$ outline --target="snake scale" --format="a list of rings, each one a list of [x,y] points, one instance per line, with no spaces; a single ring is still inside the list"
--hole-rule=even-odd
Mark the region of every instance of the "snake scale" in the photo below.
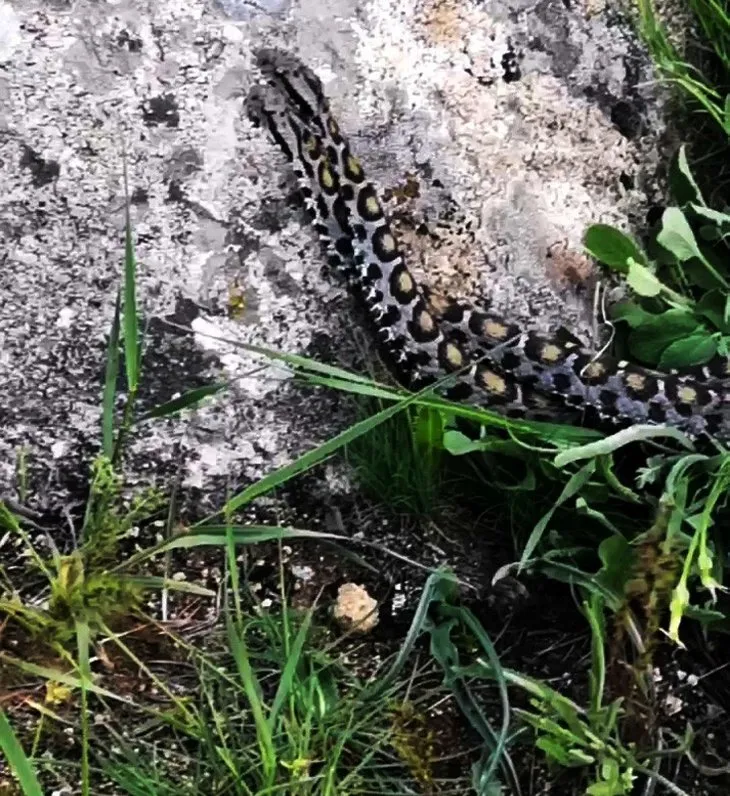
[[[665,424],[695,437],[730,438],[730,401],[728,360],[720,358],[701,368],[659,373],[607,355],[597,356],[568,335],[545,336],[522,328],[487,310],[451,299],[436,299],[427,288],[418,284],[406,265],[373,183],[368,180],[331,110],[317,74],[291,54],[272,49],[260,49],[254,56],[265,81],[252,87],[244,105],[253,124],[265,128],[291,164],[313,224],[327,252],[329,262],[341,272],[365,308],[381,348],[401,382],[413,390],[452,374],[452,384],[444,390],[447,397],[497,409],[511,417],[570,414],[575,422],[598,426],[626,426],[636,423]]]

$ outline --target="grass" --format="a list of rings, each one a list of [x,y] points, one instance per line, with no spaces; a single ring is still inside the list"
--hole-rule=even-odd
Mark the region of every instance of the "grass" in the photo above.
[[[653,59],[658,77],[673,88],[677,101],[673,120],[696,151],[696,164],[701,173],[701,181],[709,187],[713,201],[721,205],[728,202],[728,181],[727,158],[730,129],[730,12],[725,0],[685,0],[668,6],[659,14],[655,0],[630,0],[629,5],[635,16],[639,32]]]
[[[127,211],[121,290],[116,297],[107,350],[99,454],[90,466],[88,499],[68,552],[38,544],[24,515],[0,502],[0,531],[21,549],[20,563],[0,562],[0,748],[19,792],[36,796],[52,781],[89,795],[103,785],[125,794],[241,794],[430,793],[524,794],[523,755],[547,761],[548,780],[567,793],[620,796],[641,792],[687,793],[668,772],[692,750],[692,728],[665,743],[652,675],[660,646],[685,644],[688,622],[708,633],[729,626],[716,598],[725,589],[727,504],[730,458],[724,447],[699,449],[675,430],[637,426],[607,437],[587,429],[513,420],[441,399],[434,387],[414,394],[304,358],[244,345],[247,352],[283,362],[301,383],[347,392],[362,403],[362,417],[347,429],[231,496],[212,515],[180,528],[173,497],[156,490],[130,491],[124,478],[127,441],[155,421],[195,407],[228,389],[224,382],[196,389],[141,415],[135,403],[145,373],[132,228]],[[240,517],[257,501],[338,455],[350,463],[364,491],[420,528],[437,521],[455,534],[464,527],[510,539],[511,558],[497,575],[542,576],[568,585],[577,605],[587,645],[583,675],[570,693],[502,661],[511,650],[497,645],[450,571],[434,570],[376,542],[285,525],[247,524]],[[647,365],[665,368],[704,364],[730,349],[728,306],[730,216],[714,191],[703,191],[683,148],[671,168],[673,204],[643,244],[612,228],[596,224],[586,231],[585,248],[626,279],[631,295],[614,312],[618,348]],[[376,642],[334,630],[327,612],[331,599],[318,588],[303,604],[289,587],[282,558],[283,544],[334,545],[367,574],[377,569],[363,552],[395,557],[425,578],[408,626],[374,662]],[[727,135],[723,70],[701,74],[680,59],[647,0],[638,0],[639,20],[659,69]],[[151,598],[159,594],[174,596],[177,608],[215,602],[220,619],[201,645],[148,611]],[[169,578],[169,557],[206,551],[224,566],[219,592]],[[728,66],[725,8],[709,0],[689,0],[704,35],[711,38],[716,68]],[[264,604],[241,564],[241,556],[278,551],[277,601]],[[445,705],[459,720],[459,733],[439,737]],[[76,754],[64,754],[58,736],[70,729]],[[164,533],[154,542],[146,527],[154,520]],[[18,491],[22,503],[28,494],[20,469]]]

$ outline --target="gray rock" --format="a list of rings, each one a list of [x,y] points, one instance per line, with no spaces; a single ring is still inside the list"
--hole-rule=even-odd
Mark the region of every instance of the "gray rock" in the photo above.
[[[567,322],[579,335],[591,335],[591,278],[577,254],[586,224],[640,219],[655,189],[661,124],[647,80],[651,73],[628,30],[606,13],[590,14],[576,3],[457,0],[325,0],[305,3],[178,0],[82,0],[53,4],[38,0],[1,0],[0,5],[0,405],[0,494],[12,489],[17,452],[26,447],[41,501],[63,500],[69,489],[61,473],[79,469],[98,443],[105,342],[122,273],[124,209],[121,154],[126,150],[143,322],[148,328],[142,408],[219,377],[234,380],[233,389],[192,416],[139,428],[127,464],[141,482],[152,472],[173,473],[182,459],[184,484],[206,488],[217,479],[246,482],[319,442],[347,422],[324,393],[305,394],[281,367],[268,364],[223,340],[243,341],[295,353],[314,351],[326,339],[347,359],[355,332],[341,288],[321,276],[322,257],[302,213],[287,201],[292,186],[282,156],[241,114],[241,98],[258,78],[252,70],[252,48],[271,44],[293,49],[320,74],[353,147],[380,185],[394,189],[411,173],[420,189],[407,212],[437,220],[454,201],[477,231],[447,235],[438,257],[414,253],[425,278],[456,292],[489,294],[496,308],[545,329]],[[240,319],[227,313],[233,296],[246,307]],[[195,328],[194,337],[170,327],[165,319]]]

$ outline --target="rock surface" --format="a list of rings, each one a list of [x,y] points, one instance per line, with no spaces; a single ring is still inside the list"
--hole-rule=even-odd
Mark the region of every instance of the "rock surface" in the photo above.
[[[124,210],[122,155],[126,150],[143,319],[147,332],[143,407],[221,377],[235,380],[234,388],[191,417],[145,426],[135,435],[129,465],[140,479],[172,474],[182,460],[183,485],[207,489],[216,478],[243,484],[326,438],[346,422],[335,396],[305,393],[283,371],[209,335],[299,354],[354,350],[352,324],[341,288],[321,274],[323,260],[302,213],[290,200],[292,185],[282,156],[241,114],[241,99],[255,80],[252,49],[272,45],[294,50],[321,75],[342,125],[373,178],[397,198],[399,185],[416,186],[399,212],[412,221],[438,222],[455,203],[473,229],[442,232],[438,251],[432,251],[400,224],[424,278],[457,294],[489,294],[497,308],[543,329],[566,323],[584,338],[591,334],[592,266],[580,256],[580,238],[590,221],[641,221],[654,192],[661,124],[645,84],[651,74],[628,29],[606,11],[571,0],[328,0],[296,3],[285,0],[0,0],[0,494],[12,491],[19,452],[24,449],[42,502],[63,498],[71,475],[98,445],[105,344],[122,270]],[[195,337],[169,326],[166,321],[195,328]]]

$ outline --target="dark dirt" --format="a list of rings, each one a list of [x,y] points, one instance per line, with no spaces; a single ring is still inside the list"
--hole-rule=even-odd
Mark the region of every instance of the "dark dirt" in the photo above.
[[[316,470],[286,486],[271,505],[248,511],[239,519],[242,524],[268,524],[338,532],[355,542],[336,547],[329,543],[291,541],[281,545],[258,545],[243,549],[240,559],[242,577],[256,588],[256,599],[280,603],[279,573],[283,567],[285,590],[298,605],[308,605],[318,594],[321,606],[333,601],[341,584],[350,580],[363,585],[380,603],[380,623],[371,634],[352,645],[349,656],[365,675],[368,666],[398,651],[428,573],[424,569],[448,564],[463,583],[461,595],[492,638],[503,666],[543,679],[564,694],[585,705],[590,664],[590,641],[586,624],[568,587],[543,578],[521,578],[525,591],[491,588],[490,575],[500,566],[515,560],[514,540],[509,537],[505,517],[494,511],[485,513],[477,501],[470,510],[452,511],[439,527],[378,509],[356,492],[347,497],[328,495],[320,472]],[[689,721],[696,734],[695,763],[713,775],[703,775],[686,757],[665,763],[661,771],[691,796],[719,796],[728,792],[730,774],[721,772],[730,739],[728,716],[730,697],[725,668],[730,649],[726,636],[715,634],[709,643],[694,632],[688,635],[686,652],[661,642],[656,655],[656,701],[653,708],[663,732],[663,748],[675,748]],[[582,793],[585,786],[578,778],[547,771],[542,755],[528,743],[513,750],[525,795]],[[178,650],[153,627],[125,620],[129,642],[144,661],[154,661],[155,671],[164,678],[184,678],[185,664]],[[444,770],[451,776],[456,765],[466,774],[469,763],[460,752],[479,747],[478,738],[460,718],[451,700],[433,718],[439,752],[451,760]],[[138,671],[108,646],[96,665],[103,686],[159,707],[161,698]],[[45,690],[39,682],[6,666],[0,670],[0,702],[30,734],[36,717],[23,706],[29,698],[42,703]],[[217,615],[211,602],[183,595],[169,598],[171,626],[205,647],[213,637],[210,623]],[[167,573],[215,590],[221,589],[222,554],[203,549],[172,554]],[[11,655],[51,666],[53,660],[10,625],[0,628],[0,648]],[[497,692],[491,684],[477,688],[495,726],[499,724],[500,710]],[[139,538],[123,545],[120,561],[137,545],[151,544],[160,524],[141,529]],[[65,734],[53,734],[54,753],[60,758],[77,753]],[[4,565],[11,581],[23,566],[6,547]],[[183,521],[196,520],[193,496],[179,496],[179,505],[185,505]],[[162,618],[159,598],[155,595],[145,608],[157,619]],[[75,479],[79,502],[72,512],[78,514],[84,498],[84,478]],[[72,720],[77,707],[71,703],[53,708]],[[511,692],[515,705],[530,707],[522,694]],[[152,566],[153,573],[162,575],[161,560]],[[342,556],[345,548],[363,560]],[[386,548],[421,566],[394,557]],[[376,547],[360,545],[357,540],[370,540]],[[60,521],[50,515],[40,522]],[[59,542],[66,534],[54,534]]]

